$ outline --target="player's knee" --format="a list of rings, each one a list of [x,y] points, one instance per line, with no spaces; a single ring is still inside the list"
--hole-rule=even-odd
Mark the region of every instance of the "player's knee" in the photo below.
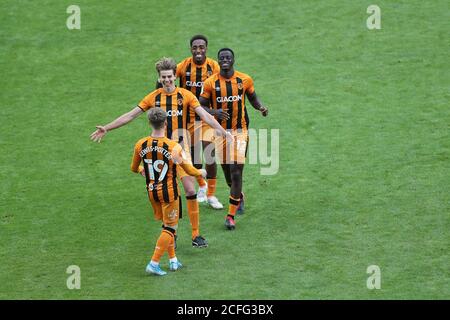
[[[241,179],[241,172],[239,171],[232,171],[231,174],[231,180],[234,181],[240,181]]]
[[[178,225],[176,224],[177,225],[173,225],[169,226],[163,225],[163,229],[169,232],[173,235],[175,235],[176,231]]]
[[[186,194],[186,200],[196,200],[197,198],[197,194],[195,192],[192,194],[187,194],[187,191]]]
[[[191,177],[187,176],[183,178],[182,179],[183,186],[185,193],[185,195],[188,196],[192,196],[196,194],[194,183],[195,180]]]
[[[196,195],[196,191],[194,187],[188,187],[190,188],[185,188],[185,193],[186,197],[191,197],[195,195]]]

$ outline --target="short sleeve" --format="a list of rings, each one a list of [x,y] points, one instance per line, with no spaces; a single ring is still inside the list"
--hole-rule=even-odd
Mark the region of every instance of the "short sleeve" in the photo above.
[[[247,93],[249,94],[253,94],[255,90],[254,88],[254,84],[253,79],[249,76],[245,78],[244,83],[244,87]]]
[[[190,92],[189,91],[188,98],[189,96],[188,104],[188,108],[193,109],[197,109],[195,108],[200,107],[200,105],[199,101],[195,95]]]
[[[153,107],[154,107],[154,96],[155,98],[154,92],[153,92],[149,94],[140,101],[138,105],[144,112]]]
[[[200,96],[209,100],[211,95],[212,89],[212,85],[213,81],[211,79],[213,78],[209,77],[204,83],[201,92]]]
[[[180,164],[184,162],[183,156],[185,158],[187,158],[180,144],[177,143],[172,150],[172,154],[171,152],[172,158],[175,164]]]
[[[140,153],[141,149],[141,141],[138,141],[135,145],[132,159],[131,164],[131,169],[133,172],[137,172],[141,161]]]

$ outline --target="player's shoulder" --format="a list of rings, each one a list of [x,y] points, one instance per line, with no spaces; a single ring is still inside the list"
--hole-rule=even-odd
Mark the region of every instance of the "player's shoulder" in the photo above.
[[[162,137],[162,142],[168,145],[169,147],[169,149],[173,149],[178,144],[177,142],[173,140],[168,138],[169,137],[164,137],[163,139]]]
[[[179,93],[184,97],[193,97],[191,96],[195,97],[195,95],[190,91],[184,88],[178,87],[177,86],[178,92]]]
[[[217,66],[219,66],[218,62],[214,59],[212,58],[207,57],[206,60],[207,64]]]
[[[143,137],[136,142],[135,144],[135,148],[139,148],[140,149],[143,145],[144,143],[149,141],[150,137],[148,136],[144,137]]]
[[[181,61],[177,64],[177,67],[181,67],[190,64],[188,63],[192,63],[192,57],[187,57]]]
[[[181,152],[182,148],[180,144],[175,141],[170,139],[166,137],[165,136],[164,141],[168,146],[168,148],[169,152],[173,152],[177,153]]]
[[[252,77],[246,73],[238,71],[235,70],[235,76],[242,79],[243,81],[248,80],[252,80]]]
[[[215,73],[206,79],[204,83],[206,84],[207,83],[213,83],[219,79],[219,73],[217,73],[219,72]]]
[[[163,88],[158,88],[152,91],[147,94],[146,98],[150,98],[154,97],[159,94],[163,91]]]

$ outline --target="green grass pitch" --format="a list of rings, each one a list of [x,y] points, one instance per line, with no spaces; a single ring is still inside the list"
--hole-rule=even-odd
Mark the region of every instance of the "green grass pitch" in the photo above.
[[[21,1],[5,0],[0,5],[0,299],[449,299],[450,161],[450,73],[449,1],[336,1],[170,1]],[[257,93],[270,110],[269,118],[263,118],[249,106],[252,129],[279,129],[279,170],[276,175],[260,176],[261,165],[246,165],[243,186],[247,196],[246,214],[238,218],[236,231],[228,233],[223,226],[224,213],[201,206],[201,231],[211,244],[206,250],[191,248],[188,217],[181,220],[178,256],[187,267],[160,279],[143,273],[161,227],[154,221],[142,179],[129,170],[133,144],[148,133],[145,116],[107,135],[100,145],[88,140],[96,125],[106,123],[135,106],[155,85],[154,61],[163,56],[172,56],[178,61],[190,55],[188,41],[193,34],[203,33],[210,37],[209,56],[215,57],[218,49],[227,45],[236,51],[236,69],[253,76]],[[68,30],[66,8],[73,3],[81,7],[81,30]],[[366,25],[368,5],[375,4],[381,8],[381,30],[369,30]],[[74,264],[81,268],[81,290],[68,290],[66,268]],[[381,269],[381,289],[368,290],[366,283],[370,264]],[[222,172],[218,171],[218,198],[226,203],[228,194]]]

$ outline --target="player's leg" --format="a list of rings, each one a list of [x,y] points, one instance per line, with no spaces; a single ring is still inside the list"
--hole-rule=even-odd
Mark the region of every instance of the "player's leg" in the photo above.
[[[201,176],[195,177],[197,181],[199,187],[197,193],[197,201],[200,202],[205,202],[207,199],[207,192],[208,188],[207,185],[207,181]],[[191,147],[192,162],[195,168],[200,169],[202,169],[203,165],[201,161],[201,145],[197,145]]]
[[[167,249],[168,245],[170,242],[170,235],[163,229],[157,241],[151,260],[148,264],[146,268],[146,272],[149,273],[162,276],[168,273],[164,271],[160,268],[160,260],[162,256]],[[151,199],[150,199],[154,212],[155,219],[159,220],[163,220],[163,213],[162,204]]]
[[[230,168],[230,164],[221,164],[221,165],[224,175],[226,182],[229,188],[231,188],[231,177]]]
[[[236,214],[240,215],[244,214],[245,208],[245,196],[243,191],[241,191],[240,199],[238,208],[237,209]]]
[[[239,153],[238,160],[239,163],[245,163],[246,155],[247,157],[248,147],[249,137],[247,133],[241,133],[237,136],[240,141],[244,141],[240,144],[240,150],[237,152]],[[237,210],[237,214],[239,215],[243,214],[245,209],[244,206],[245,200],[245,196],[243,191],[241,187],[241,191],[239,205]]]
[[[153,200],[150,196],[150,191],[149,194],[149,200],[151,204],[153,211],[154,215],[154,219],[162,221],[163,219],[161,203],[158,201]]]
[[[227,147],[226,142],[222,141],[221,145],[216,144],[216,149],[219,153],[218,158],[221,164],[225,179],[228,186],[231,190],[232,183],[231,176],[231,166],[229,156],[229,151],[227,154]],[[235,228],[234,215],[228,214],[225,219],[225,225],[227,229],[232,230]],[[233,211],[233,207],[230,206],[236,203],[230,198],[229,201],[230,203],[228,212]],[[231,193],[230,196],[231,198]]]
[[[195,121],[195,123],[190,127],[189,131],[191,139],[190,138],[191,146],[190,151],[194,167],[198,169],[202,169],[203,165],[202,164],[202,153],[201,130],[201,122]],[[197,202],[205,202],[207,199],[207,182],[203,177],[199,176],[196,179],[199,186],[197,193]]]
[[[237,164],[230,164],[229,167],[231,179],[231,183],[229,203],[229,208],[227,217],[226,222],[226,227],[231,230],[235,228],[234,220],[239,206],[242,189],[242,176],[244,164],[240,164],[236,163]]]
[[[179,203],[178,198],[172,202],[168,203],[162,203],[164,225],[162,229],[169,231],[172,235],[167,249],[169,258],[169,268],[171,271],[175,271],[182,267],[181,262],[177,260],[175,249],[175,233],[178,227],[179,213]]]
[[[234,135],[235,139],[234,143],[228,151],[226,158],[228,165],[226,169],[229,180],[226,181],[230,184],[230,191],[229,208],[225,223],[227,229],[232,230],[235,228],[234,219],[239,207],[242,197],[242,180],[247,148],[248,136],[244,133],[238,133]]]
[[[193,247],[200,247],[198,248],[207,247],[207,240],[200,235],[199,224],[199,205],[197,201],[197,196],[195,191],[194,178],[186,174],[182,168],[179,165],[177,168],[177,172],[182,182],[186,197],[187,208],[192,230],[192,243]]]
[[[240,199],[241,194],[242,190],[242,178],[243,174],[244,164],[240,164],[236,163],[230,165],[231,186],[230,191],[230,195],[234,198]]]
[[[154,216],[155,220],[158,220],[162,221],[163,219],[163,213],[161,207],[160,202],[155,201],[151,198],[150,193],[150,192],[148,193],[150,202],[153,208]],[[176,245],[177,235],[176,231],[175,229],[174,238],[174,242],[175,240],[174,246],[176,250],[177,243]],[[181,199],[179,199],[176,201],[181,201]],[[164,224],[161,226],[164,227]]]
[[[212,141],[212,133],[211,137],[205,135],[203,136],[205,140],[202,141],[205,158],[205,168],[207,172],[207,199],[208,203],[212,208],[217,209],[223,209],[223,205],[218,199],[215,195],[216,187],[217,167],[215,157],[215,151],[214,144],[210,141]]]

